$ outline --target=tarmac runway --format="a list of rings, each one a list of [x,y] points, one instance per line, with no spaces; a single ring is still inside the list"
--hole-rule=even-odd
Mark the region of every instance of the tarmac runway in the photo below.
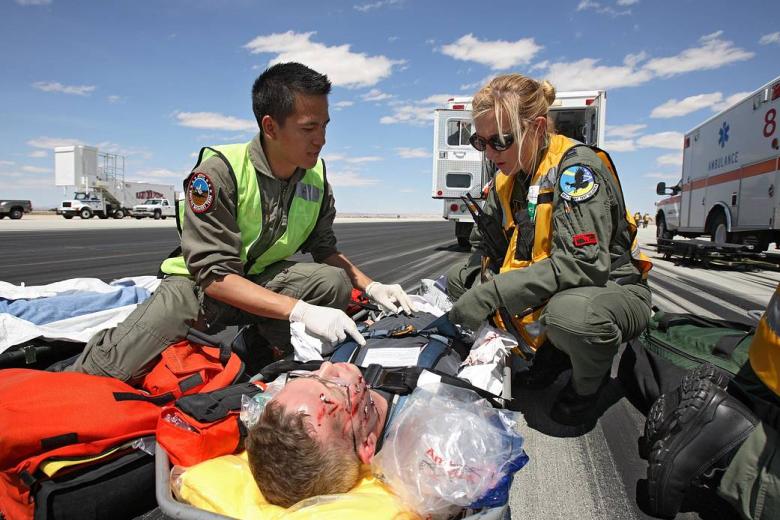
[[[554,386],[540,391],[515,393],[512,408],[523,411],[526,448],[532,462],[516,475],[510,500],[513,518],[600,520],[649,518],[637,504],[637,489],[641,489],[647,467],[637,454],[637,440],[643,426],[643,418],[627,400],[617,379],[610,382],[598,406],[606,411],[590,431],[579,431],[556,424],[548,416],[551,403],[569,375],[564,372]],[[160,262],[179,243],[175,228],[168,222],[147,221],[143,226],[130,229],[86,229],[74,226],[64,229],[10,231],[0,224],[0,280],[35,285],[76,277],[97,277],[105,280],[134,275],[156,274]],[[410,222],[397,220],[388,222],[337,223],[335,227],[340,249],[368,274],[383,282],[400,284],[411,291],[423,277],[435,277],[456,261],[465,259],[468,254],[457,246],[451,222]],[[694,268],[676,265],[657,256],[653,248],[644,247],[655,263],[650,282],[654,295],[654,304],[665,310],[694,312],[721,318],[745,317],[748,311],[764,309],[780,279],[780,273],[773,271],[748,272]],[[677,519],[728,518],[729,509],[717,499],[694,496]],[[653,227],[640,230],[640,237],[646,244],[654,241]],[[145,519],[164,518],[158,510],[145,515]]]

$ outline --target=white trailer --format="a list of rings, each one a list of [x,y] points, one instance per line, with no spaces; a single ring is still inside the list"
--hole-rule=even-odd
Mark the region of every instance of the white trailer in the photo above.
[[[780,76],[734,105],[709,119],[685,134],[683,144],[682,180],[674,187],[668,187],[662,182],[657,185],[657,194],[672,196],[656,203],[657,236],[670,239],[676,234],[686,237],[709,235],[714,242],[750,244],[760,251],[765,251],[770,242],[780,242],[780,193],[776,193],[780,180],[780,146],[779,142]]]
[[[443,199],[443,218],[455,222],[455,232],[459,245],[469,247],[469,236],[473,227],[473,220],[465,204],[460,197],[469,194],[477,200],[484,200],[483,189],[492,178],[497,169],[469,144],[469,138],[474,131],[471,116],[471,98],[451,98],[445,108],[436,109],[434,117],[433,172],[432,198]],[[606,105],[606,91],[587,91],[559,92],[549,111],[557,132],[584,143],[599,146],[604,140]]]
[[[103,219],[111,217],[119,219],[131,214],[135,205],[142,204],[151,199],[160,199],[175,200],[175,191],[173,185],[137,182],[125,182],[124,177],[124,157],[115,154],[101,153],[94,147],[79,145],[55,148],[55,185],[74,189],[73,198],[62,201],[56,212],[68,220],[78,215],[83,219],[91,218],[96,215]]]

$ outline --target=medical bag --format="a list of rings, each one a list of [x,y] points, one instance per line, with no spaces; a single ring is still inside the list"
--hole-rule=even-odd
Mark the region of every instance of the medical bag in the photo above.
[[[714,319],[687,313],[670,313],[656,311],[651,318],[647,328],[639,337],[628,342],[619,364],[618,376],[633,404],[643,413],[647,413],[653,402],[661,395],[677,388],[686,372],[704,363],[712,363],[732,378],[748,360],[748,349],[755,330],[755,323]]]

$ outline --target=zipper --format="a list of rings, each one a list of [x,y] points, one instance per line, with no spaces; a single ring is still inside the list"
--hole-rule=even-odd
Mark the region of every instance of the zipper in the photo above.
[[[723,363],[717,362],[718,356],[712,355],[714,359],[708,361],[688,353],[678,348],[671,344],[651,335],[649,331],[645,331],[644,336],[647,342],[650,343],[654,342],[657,344],[679,356],[698,364],[702,364],[706,362],[709,362],[721,369],[726,371],[731,374],[734,375],[733,371],[723,366]],[[739,343],[741,343],[744,339],[743,337]]]

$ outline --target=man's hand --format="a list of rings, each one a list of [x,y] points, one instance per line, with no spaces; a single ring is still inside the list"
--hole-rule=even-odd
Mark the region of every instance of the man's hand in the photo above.
[[[392,313],[397,313],[402,310],[409,315],[415,310],[409,298],[399,284],[387,285],[374,281],[365,288],[365,292],[368,297],[384,309]],[[396,302],[400,308],[395,305]]]
[[[361,346],[365,344],[365,340],[358,330],[354,321],[347,316],[343,311],[333,308],[311,305],[299,299],[289,315],[289,322],[303,322],[306,332],[329,344],[334,345],[345,340],[348,334]]]

